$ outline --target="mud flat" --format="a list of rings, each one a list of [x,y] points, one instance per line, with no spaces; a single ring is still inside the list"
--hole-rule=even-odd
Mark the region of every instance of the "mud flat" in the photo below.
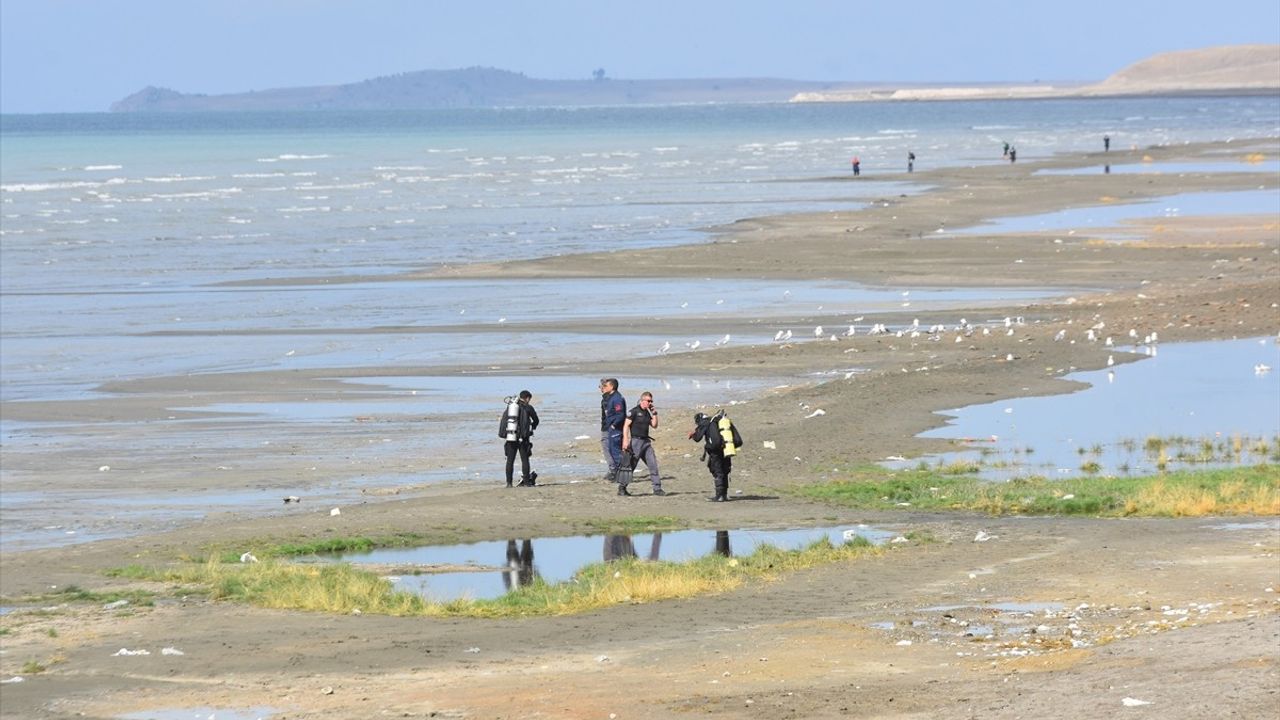
[[[1040,169],[1097,166],[1098,154],[1024,164],[915,173],[927,192],[882,198],[863,211],[752,219],[721,228],[707,245],[451,269],[449,276],[600,277],[603,266],[620,275],[701,278],[834,278],[904,288],[1016,286],[1065,289],[1052,301],[917,313],[909,305],[863,318],[854,338],[840,335],[854,319],[809,307],[770,324],[795,330],[795,341],[651,356],[618,365],[586,357],[555,372],[626,378],[684,373],[816,379],[768,389],[731,410],[750,443],[734,474],[735,502],[705,503],[708,480],[684,434],[692,407],[667,406],[656,442],[669,497],[616,498],[605,483],[547,477],[547,485],[520,492],[458,479],[368,495],[336,516],[305,500],[267,518],[231,512],[162,532],[0,557],[0,587],[8,604],[72,584],[97,590],[128,585],[102,572],[128,563],[161,564],[219,549],[410,531],[436,543],[572,535],[605,522],[644,514],[706,529],[869,524],[933,540],[900,543],[884,556],[802,572],[717,597],[616,607],[584,615],[511,621],[443,620],[271,611],[189,597],[166,598],[152,607],[67,606],[33,613],[27,606],[3,614],[3,679],[2,717],[146,717],[196,708],[284,717],[829,717],[1089,717],[1157,711],[1163,717],[1262,717],[1280,701],[1280,534],[1273,523],[1214,519],[1098,520],[851,511],[795,499],[786,489],[822,479],[831,468],[951,447],[916,434],[942,422],[934,411],[1002,398],[1069,391],[1068,372],[1104,368],[1109,351],[1084,333],[1101,321],[1115,336],[1158,331],[1162,343],[1276,335],[1280,328],[1280,207],[1236,215],[1163,218],[1125,228],[1143,237],[1123,243],[1096,232],[956,233],[988,219],[1192,193],[1277,189],[1280,178],[1254,173],[1035,175]],[[342,377],[425,375],[470,367],[356,368],[145,379],[113,385],[100,397],[42,409],[51,416],[73,410],[134,419],[200,398],[255,392],[324,398]],[[1271,138],[1109,153],[1111,162],[1191,162],[1231,154],[1280,155],[1280,142]],[[540,462],[555,465],[592,463],[599,446],[588,439],[538,449]],[[307,462],[338,478],[344,473],[342,449],[366,446],[370,430],[323,438],[336,452]],[[956,325],[962,316],[980,327],[974,334],[867,335],[869,326]],[[405,454],[378,458],[378,470],[412,472],[421,459]],[[687,326],[735,333],[758,322],[694,319]],[[639,318],[612,332],[661,335],[674,330]],[[68,479],[70,463],[53,461],[46,468],[50,485]],[[412,425],[377,427],[377,437],[410,438]],[[836,330],[837,340],[813,338],[815,325]],[[516,365],[502,371],[535,375],[547,369]],[[1023,318],[1006,334],[1003,317]],[[162,481],[182,489],[181,472]]]

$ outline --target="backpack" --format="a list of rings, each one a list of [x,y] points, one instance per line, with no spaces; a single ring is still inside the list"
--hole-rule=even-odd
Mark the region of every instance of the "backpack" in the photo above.
[[[732,457],[743,444],[742,437],[730,419],[729,419],[722,410],[715,415],[706,419],[703,434],[705,451]]]

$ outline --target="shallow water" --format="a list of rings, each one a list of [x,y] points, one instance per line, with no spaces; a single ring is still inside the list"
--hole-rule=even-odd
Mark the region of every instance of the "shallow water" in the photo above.
[[[1269,461],[1280,437],[1280,371],[1255,372],[1256,364],[1280,368],[1280,348],[1271,337],[1234,340],[1157,345],[1152,357],[1098,371],[1070,373],[1064,377],[1089,384],[1088,388],[1068,394],[1008,400],[947,411],[954,418],[945,426],[923,433],[922,437],[978,439],[967,442],[973,450],[932,456],[924,461],[930,464],[980,463],[980,478],[998,480],[1029,476],[1068,477],[1084,475],[1083,463],[1098,462],[1098,473],[1108,475],[1157,473],[1159,457],[1144,450],[1146,438],[1190,438],[1187,451],[1195,455],[1203,438],[1228,443],[1236,436],[1267,440],[1269,453],[1252,453],[1247,442],[1237,463],[1252,464]],[[1235,462],[1201,462],[1179,457],[1177,448],[1168,450],[1168,469],[1229,465]],[[893,468],[913,467],[916,462],[888,463]]]
[[[1229,173],[1238,172],[1280,174],[1280,161],[1268,160],[1254,162],[1245,160],[1232,161],[1128,163],[1099,165],[1077,168],[1052,168],[1037,170],[1034,175],[1090,175],[1113,174],[1152,174]]]
[[[405,567],[431,565],[474,566],[477,571],[395,576],[394,586],[440,602],[460,598],[485,599],[498,597],[515,588],[533,582],[537,577],[548,583],[565,582],[586,564],[634,557],[644,560],[685,561],[711,554],[729,556],[750,554],[758,545],[769,544],[782,549],[797,549],[824,537],[836,545],[845,542],[846,533],[863,537],[878,545],[888,541],[896,534],[864,525],[780,530],[741,529],[730,531],[690,530],[630,535],[602,535],[498,541],[450,546],[434,546],[406,549],[382,549],[364,553],[349,553],[323,558],[327,561]]]
[[[1035,215],[1006,217],[976,226],[952,232],[959,234],[991,234],[1090,229],[1121,228],[1125,222],[1146,218],[1230,215],[1280,214],[1280,189],[1245,191],[1188,193],[1156,198],[1140,202],[1075,208]]]
[[[180,708],[168,708],[133,712],[115,716],[119,720],[268,720],[281,711],[269,706],[258,706],[243,708],[203,706],[192,706]]]

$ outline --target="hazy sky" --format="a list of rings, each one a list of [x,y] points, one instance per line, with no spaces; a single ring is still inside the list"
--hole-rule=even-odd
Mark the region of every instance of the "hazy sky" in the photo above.
[[[586,78],[600,66],[614,78],[753,77],[862,81],[1097,81],[1126,65],[1161,51],[1231,44],[1280,43],[1280,3],[1275,0],[778,0],[645,0],[638,2],[551,0],[359,0],[0,0],[0,112],[102,111],[112,102],[149,85],[213,94],[290,86],[344,83],[398,72],[482,65],[518,71],[537,78]]]

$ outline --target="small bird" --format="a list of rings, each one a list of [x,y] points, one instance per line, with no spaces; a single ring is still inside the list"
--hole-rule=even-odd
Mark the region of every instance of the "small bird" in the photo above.
[[[1062,329],[1057,332],[1054,337],[1054,342],[1059,342],[1066,338],[1066,330]]]
[[[726,335],[715,343],[716,346],[719,347],[723,346],[730,342],[731,338],[730,334],[726,334]]]
[[[666,341],[659,349],[659,354],[666,354],[670,349],[671,345],[669,341]]]
[[[1268,365],[1259,363],[1254,366],[1254,370],[1255,374],[1259,375],[1263,375],[1271,371],[1272,368]]]
[[[300,503],[302,499],[298,496],[292,496],[286,496],[283,500],[284,504],[296,503]]]
[[[792,338],[792,332],[789,328],[783,333],[782,340],[787,341]]]
[[[690,345],[689,346],[691,350],[697,350],[701,345],[701,344],[700,340],[696,340]]]
[[[823,328],[820,324],[814,328],[814,336],[820,338],[823,336],[824,332]]]
[[[775,342],[783,340],[784,331],[779,329],[773,338]]]
[[[1109,355],[1107,359],[1107,366],[1110,367],[1114,365],[1114,356],[1110,355]]]

